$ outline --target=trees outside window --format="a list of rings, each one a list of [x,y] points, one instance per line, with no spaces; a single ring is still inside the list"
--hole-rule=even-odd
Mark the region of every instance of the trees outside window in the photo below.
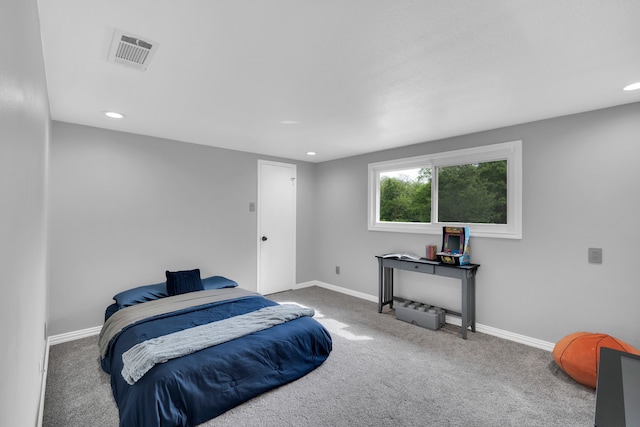
[[[420,233],[435,233],[442,230],[442,225],[468,225],[472,230],[472,234],[496,237],[521,238],[521,141],[511,143],[499,144],[490,146],[373,164],[369,164],[370,180],[370,230],[415,232]]]
[[[491,224],[507,224],[507,164],[506,160],[490,162],[444,167],[438,169],[438,193],[439,197],[438,214],[439,221],[446,222]]]
[[[428,223],[431,219],[431,176],[429,168],[421,168],[419,175],[413,176],[409,174],[382,174],[380,184],[380,217],[381,221],[401,222],[411,222]],[[425,171],[429,170],[428,176]]]

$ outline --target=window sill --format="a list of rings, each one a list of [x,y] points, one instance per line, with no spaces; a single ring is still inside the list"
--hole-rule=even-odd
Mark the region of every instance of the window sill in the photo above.
[[[373,231],[422,234],[442,235],[444,226],[451,226],[455,227],[464,226],[468,227],[472,237],[480,237],[510,239],[522,239],[522,235],[521,231],[510,229],[507,225],[485,224],[467,224],[447,223],[425,224],[403,223],[380,222],[369,225],[368,230]]]

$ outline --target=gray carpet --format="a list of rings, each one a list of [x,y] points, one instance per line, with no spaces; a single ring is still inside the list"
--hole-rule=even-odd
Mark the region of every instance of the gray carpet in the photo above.
[[[270,298],[280,302],[293,301],[316,308],[316,317],[333,334],[334,350],[324,364],[303,378],[257,397],[202,425],[207,427],[222,426],[566,426],[593,426],[594,391],[576,383],[557,368],[549,352],[471,331],[466,341],[459,338],[459,328],[449,325],[438,331],[432,331],[396,320],[392,310],[378,315],[377,304],[316,287],[273,294]],[[118,412],[112,397],[108,377],[99,367],[96,336],[51,347],[44,410],[44,426],[118,426]]]

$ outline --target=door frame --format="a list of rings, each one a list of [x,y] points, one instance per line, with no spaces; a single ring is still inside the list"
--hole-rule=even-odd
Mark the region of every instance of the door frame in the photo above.
[[[261,263],[262,251],[261,239],[263,232],[261,228],[262,202],[263,193],[261,188],[262,184],[262,165],[269,165],[291,168],[295,181],[294,180],[293,207],[293,231],[292,235],[293,257],[293,272],[292,283],[295,287],[296,281],[296,271],[297,249],[296,245],[297,225],[297,165],[292,163],[287,163],[258,159],[257,164],[257,199],[256,208],[257,234],[256,238],[257,256],[257,271],[256,273],[257,279],[256,283],[257,285],[256,289],[258,293],[262,293]]]

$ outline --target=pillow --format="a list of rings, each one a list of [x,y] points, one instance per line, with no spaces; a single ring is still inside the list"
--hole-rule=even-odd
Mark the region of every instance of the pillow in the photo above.
[[[214,276],[202,279],[202,283],[204,290],[218,289],[236,287],[238,286],[237,282],[233,281],[222,276]]]
[[[600,348],[605,347],[633,354],[640,354],[640,352],[632,346],[621,340],[603,333],[577,332],[566,336],[556,343],[552,352],[554,360],[564,372],[576,381],[584,385],[595,389],[597,384],[597,375],[600,356]]]
[[[167,279],[166,286],[169,296],[181,294],[196,291],[203,290],[203,284],[200,277],[200,269],[195,269],[193,270],[171,272],[166,270],[166,277]]]
[[[123,291],[115,295],[113,298],[116,302],[117,310],[130,306],[170,296],[167,290],[166,282],[154,284],[142,286]],[[212,276],[202,280],[203,290],[229,288],[238,286],[237,282],[233,281],[222,276]]]
[[[119,309],[129,306],[145,302],[150,301],[169,296],[165,282],[161,283],[133,288],[119,293],[113,297]]]

